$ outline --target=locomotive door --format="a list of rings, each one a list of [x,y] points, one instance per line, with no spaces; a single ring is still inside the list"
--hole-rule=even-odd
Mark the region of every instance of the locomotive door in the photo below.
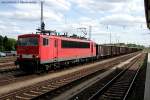
[[[49,39],[48,37],[43,37],[42,42],[41,51],[45,51],[40,53],[42,54],[41,55],[42,59],[46,61],[47,60],[49,60],[50,52],[50,48],[49,44],[50,46]]]
[[[54,39],[54,58],[57,62],[58,54],[58,39]]]
[[[91,56],[93,56],[93,42],[91,45]]]

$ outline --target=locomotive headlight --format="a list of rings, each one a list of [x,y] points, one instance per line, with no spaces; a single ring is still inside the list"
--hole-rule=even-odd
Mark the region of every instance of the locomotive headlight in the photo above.
[[[39,58],[39,56],[38,55],[34,55],[31,57],[35,58]]]
[[[36,57],[37,58],[39,58],[38,54]]]

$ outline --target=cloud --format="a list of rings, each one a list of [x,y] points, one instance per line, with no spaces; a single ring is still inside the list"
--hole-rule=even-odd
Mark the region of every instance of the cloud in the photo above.
[[[0,16],[5,17],[7,17],[9,19],[21,20],[32,21],[39,21],[40,17],[40,3],[35,3],[37,4],[14,4],[15,10],[9,9],[11,10],[5,11],[1,11]],[[70,9],[70,3],[65,0],[45,0],[44,3],[44,18],[52,21],[61,21],[61,20],[63,17],[63,13],[68,10]]]
[[[113,14],[115,15],[111,15],[103,17],[100,21],[101,24],[111,25],[122,26],[128,26],[126,27],[130,26],[129,27],[133,25],[139,24],[143,24],[144,23],[145,25],[145,18],[141,17],[136,17],[126,14]]]
[[[44,6],[44,18],[46,25],[46,29],[56,30],[60,32],[69,32],[70,34],[75,33],[82,35],[81,33],[77,31],[77,28],[82,27],[88,28],[87,29],[87,33],[90,25],[91,27],[92,25],[92,39],[97,42],[102,43],[110,42],[109,41],[109,34],[112,33],[112,41],[115,42],[117,36],[119,37],[121,42],[132,42],[141,41],[142,37],[147,41],[141,43],[147,43],[148,40],[147,37],[143,37],[140,33],[147,34],[150,32],[147,30],[145,30],[146,26],[145,23],[144,4],[143,0],[43,0],[45,1]],[[0,17],[1,15],[0,24],[0,33],[8,35],[13,37],[17,37],[18,34],[22,34],[31,32],[35,32],[35,30],[39,25],[40,27],[40,3],[35,3],[37,4],[14,4],[6,6],[4,5],[0,6]],[[107,25],[111,25],[111,28],[107,29]],[[122,28],[122,26],[124,26],[127,28]],[[124,37],[126,37],[131,37],[128,39]]]
[[[71,3],[66,0],[45,0],[45,4],[49,6],[51,9],[58,10],[69,10],[71,6]]]
[[[117,8],[121,6],[123,6],[121,5],[128,2],[131,0],[87,0],[89,1],[85,0],[72,0],[73,3],[78,4],[76,5],[80,8],[86,9],[93,13],[94,12],[98,12],[96,13],[101,12],[111,12],[116,11]]]

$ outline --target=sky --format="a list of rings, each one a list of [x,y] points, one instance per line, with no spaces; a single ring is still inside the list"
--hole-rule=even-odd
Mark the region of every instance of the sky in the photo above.
[[[77,28],[86,28],[87,33],[86,37],[89,38],[89,28],[91,25],[91,35],[92,33],[91,39],[97,43],[103,44],[104,43],[119,43],[117,42],[126,43],[134,43],[142,45],[149,46],[150,40],[150,32],[147,28],[146,26],[144,6],[144,0],[44,0],[44,21],[46,25],[46,29],[52,30],[56,30],[56,31],[61,33],[68,32],[69,35],[76,34],[80,36],[85,36],[85,34],[80,30]],[[40,27],[40,0],[0,0],[0,35],[5,36],[5,35],[11,38],[13,38],[17,39],[17,36],[22,34],[35,33],[37,28]],[[28,3],[20,3],[26,1]],[[110,42],[110,38],[111,36],[111,40]]]

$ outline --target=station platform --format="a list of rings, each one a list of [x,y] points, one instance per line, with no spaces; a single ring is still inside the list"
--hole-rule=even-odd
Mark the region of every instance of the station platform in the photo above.
[[[144,99],[145,100],[150,100],[150,53],[148,53],[147,67],[146,74],[145,88]]]

